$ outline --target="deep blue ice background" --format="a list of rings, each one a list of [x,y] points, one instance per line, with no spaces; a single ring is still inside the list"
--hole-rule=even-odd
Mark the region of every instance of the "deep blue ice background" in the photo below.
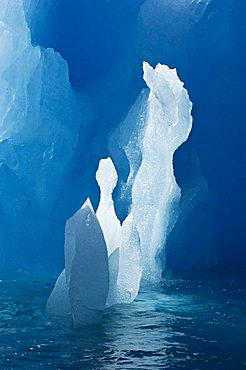
[[[70,165],[68,179],[64,183],[57,201],[56,215],[63,214],[57,236],[55,260],[61,260],[62,242],[62,230],[65,219],[74,212],[89,194],[95,206],[98,201],[98,188],[93,179],[98,160],[111,154],[117,166],[120,177],[125,178],[127,171],[126,159],[108,148],[108,136],[121,121],[143,86],[141,64],[144,59],[154,65],[158,62],[177,68],[180,78],[184,81],[194,105],[193,113],[194,121],[193,130],[189,139],[176,153],[174,164],[176,178],[182,190],[182,214],[167,243],[167,267],[173,271],[180,271],[192,268],[206,268],[216,265],[220,270],[244,269],[246,261],[245,195],[246,181],[246,156],[245,152],[246,136],[246,100],[245,95],[246,75],[245,71],[246,53],[245,43],[246,35],[246,4],[244,0],[218,0],[194,2],[188,6],[188,2],[148,0],[122,1],[86,0],[54,1],[45,16],[41,17],[44,11],[44,2],[39,2],[30,22],[33,43],[56,48],[68,63],[71,82],[75,90],[86,93],[92,100],[93,117],[86,143],[81,132],[77,148]],[[125,217],[125,207],[119,204],[116,191],[115,197],[118,213],[121,218]],[[81,161],[82,156],[90,156],[89,164]],[[98,97],[94,95],[99,90]]]
[[[27,17],[32,33],[32,44],[54,47],[68,62],[71,83],[78,94],[87,94],[90,100],[86,138],[81,128],[76,151],[64,174],[64,179],[52,213],[48,221],[50,229],[44,241],[40,242],[40,252],[32,255],[32,259],[47,276],[23,274],[23,270],[31,269],[29,264],[24,265],[19,273],[9,276],[1,273],[0,288],[0,369],[7,369],[124,369],[136,369],[237,370],[246,369],[246,313],[245,298],[246,230],[245,226],[246,186],[246,127],[245,74],[246,56],[246,0],[211,0],[206,8],[206,0],[186,6],[187,1],[157,0],[33,0],[34,7]],[[127,161],[117,147],[108,146],[108,137],[121,121],[143,87],[141,63],[144,59],[153,64],[160,62],[177,68],[180,78],[184,81],[194,105],[193,113],[194,125],[190,138],[175,154],[175,175],[182,190],[181,215],[167,243],[167,262],[166,279],[162,285],[141,291],[136,301],[130,305],[115,307],[105,313],[102,326],[75,331],[65,320],[53,319],[46,315],[44,307],[56,278],[50,275],[59,272],[63,266],[63,242],[65,221],[89,195],[96,206],[99,194],[94,178],[98,160],[112,154],[121,179],[127,177]],[[115,197],[118,214],[124,219],[127,204],[120,205],[116,190]],[[9,251],[9,267],[20,268],[14,254]],[[193,270],[210,268],[209,273],[201,276]],[[19,248],[24,251],[26,247],[24,239]],[[191,269],[186,276],[183,271]]]

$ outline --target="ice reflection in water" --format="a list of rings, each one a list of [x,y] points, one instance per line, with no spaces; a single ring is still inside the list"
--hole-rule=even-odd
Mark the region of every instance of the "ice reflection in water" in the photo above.
[[[68,321],[47,317],[43,308],[52,286],[53,282],[44,278],[36,281],[30,278],[27,280],[3,280],[0,284],[1,293],[0,304],[0,369],[33,369],[38,368],[49,369],[104,369],[108,370],[123,369],[182,369],[240,370],[246,368],[246,309],[245,280],[240,279],[214,280],[205,279],[200,281],[180,280],[170,281],[154,291],[142,291],[136,302],[130,305],[123,305],[112,308],[105,313],[102,326],[74,330]]]

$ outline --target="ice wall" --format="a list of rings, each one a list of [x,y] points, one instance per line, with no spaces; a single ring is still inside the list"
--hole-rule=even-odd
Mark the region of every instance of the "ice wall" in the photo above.
[[[0,229],[1,267],[27,267],[41,265],[47,258],[47,251],[53,247],[42,245],[48,217],[53,207],[62,179],[64,169],[75,150],[78,129],[81,122],[81,117],[69,82],[67,64],[54,50],[37,47],[32,47],[30,33],[25,20],[22,1],[18,0],[13,2],[2,0],[0,10],[0,181],[0,206],[1,222]]]

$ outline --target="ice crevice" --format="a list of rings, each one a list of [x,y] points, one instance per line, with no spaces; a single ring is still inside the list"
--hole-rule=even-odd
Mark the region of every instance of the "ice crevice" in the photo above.
[[[130,205],[128,215],[121,225],[116,214],[112,195],[118,180],[117,172],[111,158],[101,159],[95,176],[100,188],[100,201],[96,213],[88,199],[76,214],[67,221],[65,232],[65,269],[59,277],[47,304],[47,310],[50,314],[70,317],[76,327],[99,322],[105,309],[113,305],[123,303],[131,303],[137,296],[141,284],[160,282],[164,263],[159,260],[159,253],[165,254],[165,242],[177,219],[179,210],[180,190],[175,180],[173,168],[173,153],[187,139],[192,127],[191,104],[188,94],[178,77],[176,70],[160,64],[154,68],[144,61],[143,67],[144,79],[148,88],[140,94],[132,108],[113,136],[117,138],[119,146],[124,150],[129,161],[130,170],[128,180],[122,186],[122,191],[127,191],[130,196]],[[128,138],[128,142],[122,139],[121,135]]]

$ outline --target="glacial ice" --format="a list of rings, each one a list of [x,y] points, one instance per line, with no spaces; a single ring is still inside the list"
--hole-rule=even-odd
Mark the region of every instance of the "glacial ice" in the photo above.
[[[65,236],[65,268],[59,277],[47,303],[47,310],[49,314],[66,316],[70,311],[75,328],[100,322],[103,310],[104,311],[108,294],[109,284],[108,258],[106,246],[102,231],[91,204],[88,199],[77,213],[70,218],[66,223]]]
[[[120,248],[116,248],[111,254],[109,257],[109,290],[106,305],[106,307],[110,307],[118,303],[117,299],[118,285],[119,265],[120,252]]]
[[[81,118],[69,80],[67,65],[60,55],[51,49],[46,49],[32,46],[30,32],[26,23],[22,1],[18,0],[11,1],[2,0],[0,8],[0,165],[0,187],[2,191],[0,197],[0,206],[1,220],[0,231],[1,247],[4,246],[3,257],[0,262],[0,267],[8,267],[3,265],[5,261],[11,269],[10,262],[13,266],[38,268],[42,259],[47,259],[47,251],[42,243],[47,225],[47,221],[54,206],[64,173],[65,168],[75,149],[78,129],[81,123]]]
[[[62,308],[58,308],[57,314],[69,312],[70,307],[75,327],[98,322],[104,309],[116,304],[132,302],[137,296],[141,282],[160,282],[162,267],[158,260],[158,255],[165,246],[166,238],[176,221],[179,210],[180,190],[175,180],[173,169],[173,153],[187,138],[192,127],[191,104],[187,93],[177,75],[176,71],[158,63],[155,69],[145,62],[143,63],[144,79],[149,89],[142,92],[117,132],[122,132],[118,140],[129,160],[130,169],[127,183],[123,185],[123,192],[127,187],[131,195],[131,204],[128,215],[121,225],[115,211],[112,195],[118,180],[118,176],[111,158],[101,159],[95,176],[100,188],[100,202],[95,216],[89,199],[84,205],[66,224],[65,237],[65,266],[66,282],[64,278],[64,272],[60,275],[47,305],[48,311],[55,313],[55,306],[60,299]],[[68,295],[70,306],[66,304]],[[66,294],[62,301],[61,294]]]
[[[112,197],[113,191],[117,183],[118,177],[113,162],[110,158],[100,160],[98,169],[96,173],[96,179],[100,188],[100,200],[98,208],[96,212],[97,217],[103,231],[108,251],[109,256],[113,253],[115,249],[120,247],[121,244],[122,234],[120,222],[116,215],[115,211],[114,204]]]
[[[167,266],[174,271],[188,269],[192,266],[210,266],[212,261],[230,267],[233,262],[236,267],[239,261],[246,261],[245,243],[246,237],[243,214],[245,199],[245,182],[244,130],[245,114],[244,105],[245,67],[245,1],[221,0],[183,1],[141,0],[112,1],[100,0],[91,1],[47,0],[2,0],[0,12],[0,179],[0,268],[8,268],[57,273],[63,265],[63,233],[65,222],[89,196],[94,205],[98,200],[98,190],[94,175],[100,158],[112,157],[120,179],[114,193],[116,211],[121,223],[129,212],[132,201],[132,187],[142,159],[140,133],[146,121],[148,90],[140,94],[143,84],[141,73],[142,59],[154,66],[159,61],[170,66],[176,66],[180,77],[185,83],[195,107],[194,112],[195,129],[188,141],[175,152],[174,163],[176,178],[182,192],[178,221],[167,238]],[[121,125],[109,146],[108,137],[128,114],[128,130],[121,136]],[[85,113],[82,105],[81,114],[76,104],[84,99],[82,93],[87,95],[90,106],[86,113],[86,125],[82,123]],[[135,118],[131,115],[130,109],[139,94],[140,99],[134,104]],[[120,186],[127,178],[129,167],[131,174],[125,187]],[[69,81],[76,87],[77,103]],[[142,115],[136,116],[142,98]],[[120,136],[124,142],[118,145],[122,150],[115,151]],[[240,195],[232,198],[231,193]],[[112,141],[115,148],[111,151]]]
[[[59,276],[52,291],[50,295],[47,303],[46,306],[47,313],[50,315],[57,316],[64,316],[71,317],[71,307],[68,292],[68,286],[66,280],[66,278],[65,269],[64,269]]]
[[[122,225],[122,244],[120,249],[119,264],[119,270],[117,282],[117,288],[116,303],[129,303],[133,302],[137,295],[139,291],[142,274],[142,262],[140,246],[140,239],[139,234],[135,225],[134,218],[131,212],[124,221]]]
[[[127,183],[123,187],[123,192],[127,188],[131,188],[131,210],[140,240],[143,275],[143,280],[153,282],[160,281],[164,262],[162,257],[162,266],[157,256],[164,248],[166,239],[177,219],[180,196],[180,190],[175,180],[173,169],[173,155],[176,149],[188,138],[192,125],[191,110],[192,106],[187,93],[177,75],[176,70],[159,64],[154,69],[145,61],[143,65],[144,73],[144,79],[150,91],[146,102],[146,92],[142,92],[121,126],[121,137],[125,138],[124,129],[129,137],[129,142],[125,144],[123,148],[129,160],[130,171]],[[135,122],[139,129],[135,134],[134,124],[130,135],[128,122]],[[139,161],[141,157],[141,164],[136,166]],[[119,145],[123,144],[121,139]]]
[[[118,176],[111,158],[107,158],[100,161],[96,176],[97,181],[99,185],[101,194],[99,206],[96,213],[105,237],[109,256],[109,293],[106,306],[109,307],[115,304],[132,302],[136,298],[139,289],[142,270],[141,265],[140,249],[138,233],[135,226],[132,214],[128,216],[121,226],[114,209],[114,203],[112,198],[112,194],[117,182]]]
[[[106,305],[108,307],[113,305],[116,303],[117,287],[117,283],[119,268],[119,262],[120,248],[122,240],[122,232],[120,223],[115,212],[113,199],[111,198],[118,179],[117,173],[111,158],[110,158],[100,160],[98,169],[96,173],[96,179],[100,188],[100,200],[98,208],[96,212],[97,217],[103,232],[107,247],[109,259],[109,292]]]
[[[102,313],[105,307],[108,293],[109,282],[108,259],[107,249],[102,231],[93,209],[88,199],[83,206],[73,217],[69,219],[66,225],[65,254],[65,261],[66,275],[68,286],[70,303],[74,326],[77,327],[92,323],[100,322]]]

